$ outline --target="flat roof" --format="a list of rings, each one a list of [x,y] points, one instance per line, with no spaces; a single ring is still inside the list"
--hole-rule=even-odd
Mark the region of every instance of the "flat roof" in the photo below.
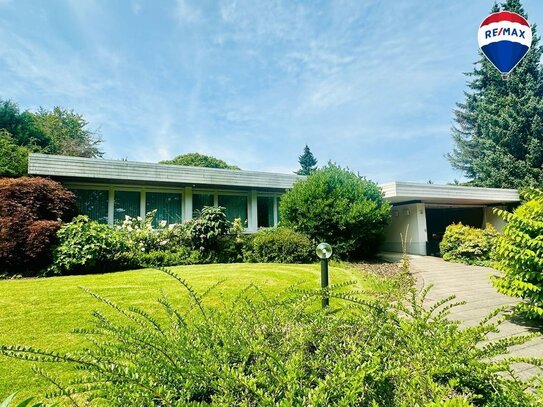
[[[226,187],[236,189],[256,189],[272,191],[283,191],[291,188],[296,181],[306,177],[289,174],[182,166],[118,160],[88,158],[30,153],[29,158],[28,171],[30,175],[48,176],[61,181],[102,183],[152,184],[168,186]],[[468,205],[500,204],[520,202],[518,190],[510,189],[485,188],[451,185],[441,185],[411,182],[392,182],[380,185],[386,199],[392,203],[419,202],[431,204]]]
[[[416,201],[431,204],[449,204],[468,205],[497,204],[514,203],[520,201],[518,191],[514,189],[484,188],[467,186],[447,185],[443,185],[409,182],[392,182],[380,185],[384,194],[385,199],[393,203],[400,203]]]
[[[264,172],[194,167],[151,163],[65,156],[29,153],[28,173],[32,175],[48,176],[62,181],[83,182],[128,183],[188,186],[195,185],[207,187],[217,187],[250,188],[272,190],[283,190],[291,188],[296,180],[306,178],[293,174],[283,174]]]

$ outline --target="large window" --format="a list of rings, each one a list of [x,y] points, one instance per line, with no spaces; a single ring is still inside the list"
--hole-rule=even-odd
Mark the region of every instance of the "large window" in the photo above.
[[[243,225],[246,226],[247,216],[247,196],[229,195],[218,195],[218,202],[219,206],[226,208],[225,213],[228,220],[232,221],[237,218],[241,219]]]
[[[274,197],[257,197],[257,203],[258,223],[258,227],[274,227]]]
[[[199,213],[204,207],[205,206],[214,206],[214,195],[212,194],[193,194],[193,217],[197,217]]]
[[[125,216],[135,217],[140,216],[140,192],[126,191],[115,191],[114,208],[114,223],[121,223],[125,220]]]
[[[170,224],[182,223],[182,217],[181,194],[172,193],[150,192],[146,192],[146,213],[150,212],[156,209],[157,212],[153,221],[153,225],[154,227],[158,226],[159,222],[163,220]]]
[[[86,215],[91,219],[103,223],[108,223],[108,191],[106,190],[77,189],[73,190],[76,196],[76,204],[81,214]]]

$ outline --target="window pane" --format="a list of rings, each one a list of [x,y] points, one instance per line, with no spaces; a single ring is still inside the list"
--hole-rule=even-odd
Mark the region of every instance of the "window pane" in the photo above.
[[[182,222],[181,194],[171,193],[148,192],[146,195],[146,214],[156,209],[157,212],[153,221],[153,227],[157,227],[160,221],[165,221],[169,224],[183,223]]]
[[[257,197],[257,205],[258,223],[258,227],[270,227],[274,226],[274,214],[273,209],[274,197]]]
[[[219,195],[218,200],[218,205],[226,208],[225,213],[228,220],[232,221],[237,218],[241,219],[243,225],[247,225],[245,223],[247,220],[247,196],[225,195]]]
[[[115,191],[114,210],[114,223],[120,223],[124,221],[126,215],[131,217],[135,217],[140,216],[140,192],[124,191]]]
[[[86,215],[91,219],[103,223],[108,223],[108,191],[104,190],[93,190],[80,189],[72,191],[76,194],[76,204],[81,214]]]
[[[201,210],[202,210],[204,206],[214,206],[214,195],[212,194],[193,194],[193,217],[196,217]]]
[[[277,197],[276,200],[277,198],[277,220],[279,223],[280,219],[280,203],[281,197]]]

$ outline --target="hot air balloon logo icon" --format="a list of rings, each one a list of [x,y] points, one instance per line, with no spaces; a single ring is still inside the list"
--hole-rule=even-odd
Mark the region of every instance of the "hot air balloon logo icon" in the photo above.
[[[520,62],[528,52],[532,42],[532,32],[528,21],[522,16],[516,13],[505,11],[491,14],[482,21],[478,33],[478,41],[480,49],[489,61],[502,73],[502,76],[505,80],[511,72]]]

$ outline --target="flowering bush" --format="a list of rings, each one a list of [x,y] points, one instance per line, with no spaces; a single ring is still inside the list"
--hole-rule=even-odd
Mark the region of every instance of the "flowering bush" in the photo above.
[[[123,233],[119,230],[91,220],[86,216],[78,216],[71,222],[62,226],[58,233],[59,244],[53,252],[54,263],[48,268],[48,273],[59,275],[70,273],[91,273],[120,270],[124,266],[129,266],[126,254],[130,251],[130,247]]]
[[[160,221],[157,228],[153,228],[152,224],[157,211],[154,210],[146,214],[145,218],[126,216],[122,224],[118,227],[125,236],[130,247],[134,251],[149,253],[153,251],[174,251],[181,246],[185,245],[188,239],[185,225],[181,224],[170,224],[169,226],[165,220]]]

